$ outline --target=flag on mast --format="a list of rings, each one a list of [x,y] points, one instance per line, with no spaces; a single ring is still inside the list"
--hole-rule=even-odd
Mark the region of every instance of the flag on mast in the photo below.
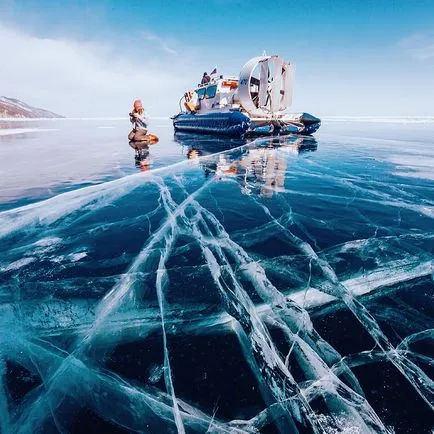
[[[215,67],[210,74],[210,75],[217,74],[217,66],[215,66]]]

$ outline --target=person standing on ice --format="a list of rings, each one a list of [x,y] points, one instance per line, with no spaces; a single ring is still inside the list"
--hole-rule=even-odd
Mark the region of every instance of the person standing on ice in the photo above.
[[[130,140],[135,141],[146,140],[147,130],[147,121],[144,109],[142,105],[142,100],[136,99],[133,103],[133,110],[129,114],[131,122],[133,126],[133,130],[130,133],[128,137]]]

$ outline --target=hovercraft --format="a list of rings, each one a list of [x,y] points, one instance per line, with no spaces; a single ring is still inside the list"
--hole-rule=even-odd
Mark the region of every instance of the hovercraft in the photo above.
[[[278,56],[261,56],[250,59],[241,70],[239,77],[225,77],[214,74],[208,83],[199,85],[193,90],[187,91],[180,101],[180,113],[172,117],[175,131],[179,131],[195,133],[207,133],[234,136],[304,134],[310,135],[317,131],[321,124],[320,119],[307,113],[291,114],[285,112],[292,102],[294,67]]]

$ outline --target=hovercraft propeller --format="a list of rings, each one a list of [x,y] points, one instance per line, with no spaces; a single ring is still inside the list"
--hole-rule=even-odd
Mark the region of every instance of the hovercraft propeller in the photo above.
[[[293,66],[285,62],[280,56],[260,56],[250,60],[245,64],[240,73],[238,93],[240,102],[243,108],[250,114],[256,116],[269,116],[286,109],[292,102]]]

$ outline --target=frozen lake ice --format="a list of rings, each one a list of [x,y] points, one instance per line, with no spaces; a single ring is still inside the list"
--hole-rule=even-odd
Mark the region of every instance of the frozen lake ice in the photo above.
[[[68,432],[231,433],[431,433],[434,426],[434,283],[434,120],[428,119],[383,119],[381,123],[366,119],[327,119],[315,137],[259,138],[251,141],[173,133],[170,120],[152,119],[151,129],[161,140],[137,157],[126,141],[130,123],[123,119],[28,121],[0,121],[0,424],[0,433]]]

